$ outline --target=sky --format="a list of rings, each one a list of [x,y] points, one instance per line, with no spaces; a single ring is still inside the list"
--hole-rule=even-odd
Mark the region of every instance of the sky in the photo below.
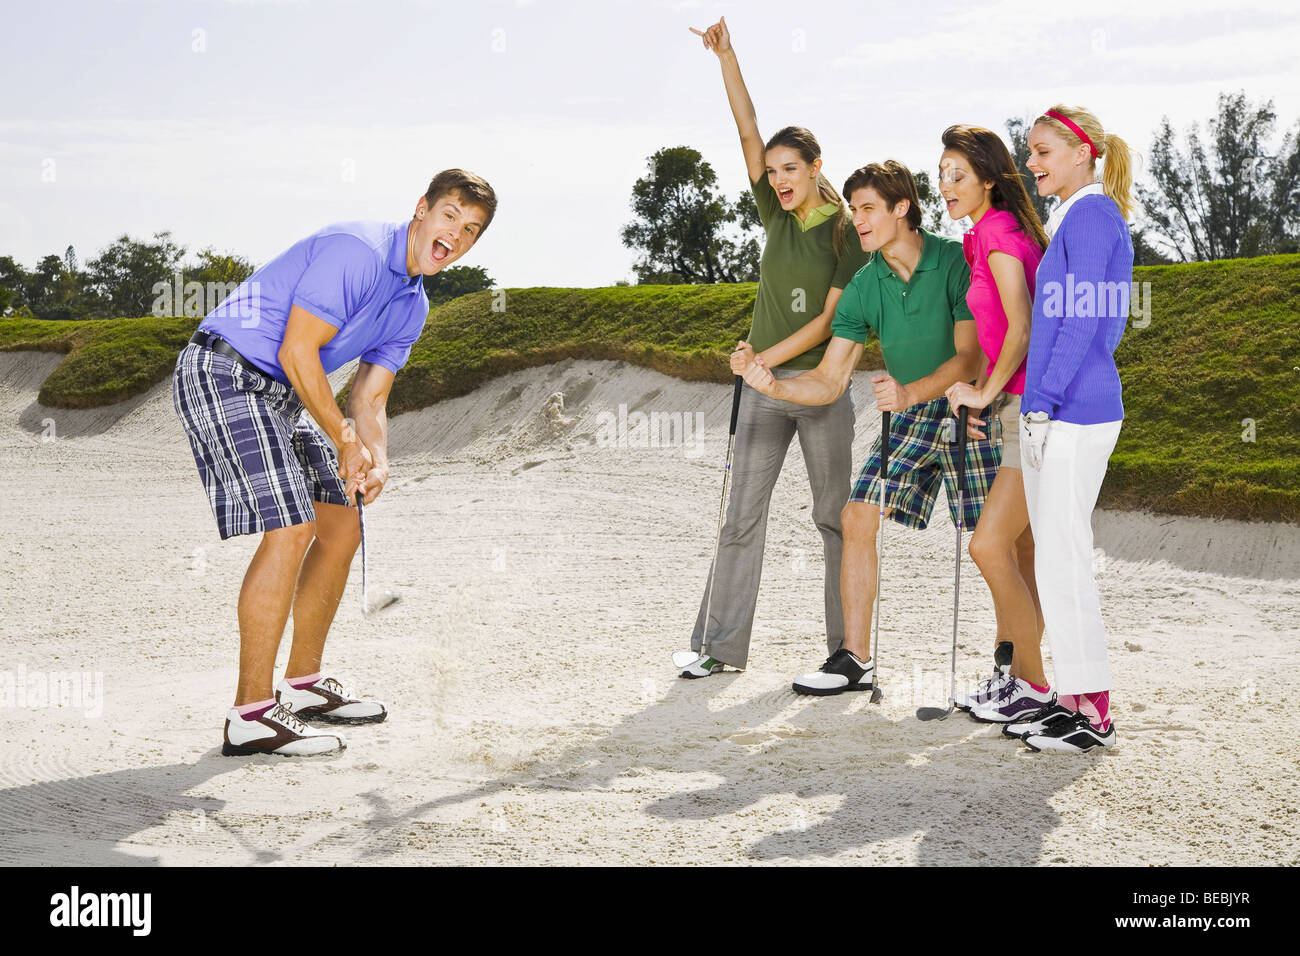
[[[123,233],[142,239],[164,229],[192,252],[211,246],[261,263],[327,223],[352,219],[406,220],[435,172],[456,165],[484,175],[499,194],[499,212],[489,231],[458,264],[484,266],[499,286],[600,286],[631,278],[634,253],[620,243],[633,184],[660,147],[688,145],[701,151],[730,197],[746,188],[744,165],[716,59],[690,31],[725,18],[765,136],[790,123],[809,127],[821,142],[826,173],[837,186],[855,167],[892,157],[920,170],[938,166],[940,131],[957,121],[1003,130],[1007,117],[1036,115],[1057,101],[1085,105],[1141,152],[1164,115],[1180,130],[1213,116],[1219,92],[1243,90],[1252,100],[1272,99],[1283,129],[1300,123],[1300,20],[1293,0],[1095,0],[1071,4],[1009,0],[909,3],[512,0],[444,2],[433,0],[51,0],[5,1],[0,58],[0,252],[32,268],[39,257],[75,246],[83,263]]]

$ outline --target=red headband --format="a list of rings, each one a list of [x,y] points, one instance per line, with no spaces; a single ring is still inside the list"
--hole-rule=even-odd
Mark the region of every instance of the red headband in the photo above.
[[[1099,154],[1097,148],[1093,142],[1084,132],[1079,126],[1062,113],[1054,110],[1049,110],[1043,115],[1056,119],[1073,132],[1080,140],[1088,145],[1093,159],[1097,159]]]

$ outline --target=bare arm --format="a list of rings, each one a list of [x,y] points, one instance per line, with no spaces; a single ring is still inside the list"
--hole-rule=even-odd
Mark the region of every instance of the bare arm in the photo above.
[[[349,493],[356,476],[369,471],[372,466],[371,453],[359,439],[354,427],[349,425],[338,408],[320,358],[320,349],[338,333],[335,327],[295,304],[291,309],[282,343],[277,357],[295,391],[308,411],[335,445],[338,452],[341,477],[349,483]]]
[[[864,350],[864,345],[837,336],[833,337],[821,362],[816,368],[791,379],[776,379],[763,361],[754,361],[745,377],[746,381],[760,392],[773,398],[803,405],[826,405],[835,402],[847,390],[854,370]]]
[[[826,341],[830,337],[832,321],[843,290],[838,288],[831,288],[827,294],[823,311],[793,334],[760,353],[764,362],[770,368],[777,367]]]
[[[764,143],[758,129],[755,110],[741,74],[737,58],[731,43],[725,17],[703,32],[691,28],[693,32],[702,37],[705,48],[713,50],[719,58],[728,99],[739,133],[750,183],[756,182],[766,174]]]
[[[389,467],[387,451],[387,429],[386,404],[394,379],[393,373],[382,366],[361,361],[350,390],[347,406],[347,416],[354,421],[357,434],[372,456],[373,466],[367,473],[364,486],[365,502],[370,504],[378,495],[389,477]]]
[[[1021,261],[1006,253],[995,251],[988,258],[991,272],[998,288],[1000,299],[1008,320],[1008,329],[996,363],[982,384],[979,407],[985,407],[1001,392],[1027,355],[1032,311],[1032,304]]]

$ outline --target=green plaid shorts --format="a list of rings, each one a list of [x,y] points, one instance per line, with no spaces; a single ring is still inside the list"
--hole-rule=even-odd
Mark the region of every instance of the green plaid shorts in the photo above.
[[[885,509],[893,508],[892,519],[903,525],[920,530],[927,528],[942,478],[947,494],[951,520],[957,525],[957,478],[956,445],[958,420],[951,413],[945,397],[891,413],[890,450],[886,488]],[[962,527],[969,532],[976,526],[984,501],[997,473],[1001,461],[1002,431],[1001,422],[986,411],[978,416],[990,424],[984,428],[989,437],[982,440],[968,439],[966,449],[964,512]],[[878,436],[855,484],[848,500],[879,504],[880,440]]]

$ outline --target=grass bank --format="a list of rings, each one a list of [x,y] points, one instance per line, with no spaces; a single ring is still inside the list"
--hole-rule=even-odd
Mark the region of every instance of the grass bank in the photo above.
[[[1125,394],[1127,419],[1103,489],[1102,505],[1182,514],[1300,522],[1300,255],[1136,269],[1135,280],[1149,285],[1149,324],[1129,327],[1117,353]],[[399,414],[467,393],[494,376],[567,358],[625,360],[687,380],[729,382],[725,353],[747,330],[756,288],[753,284],[709,286],[648,286],[589,289],[532,288],[476,293],[436,308],[394,387],[389,410]],[[58,407],[92,407],[138,395],[169,375],[176,354],[191,334],[197,320],[145,318],[62,323],[33,320],[0,320],[0,349],[46,349],[68,353],[40,390],[41,403]],[[881,367],[879,352],[869,349],[862,367]]]

